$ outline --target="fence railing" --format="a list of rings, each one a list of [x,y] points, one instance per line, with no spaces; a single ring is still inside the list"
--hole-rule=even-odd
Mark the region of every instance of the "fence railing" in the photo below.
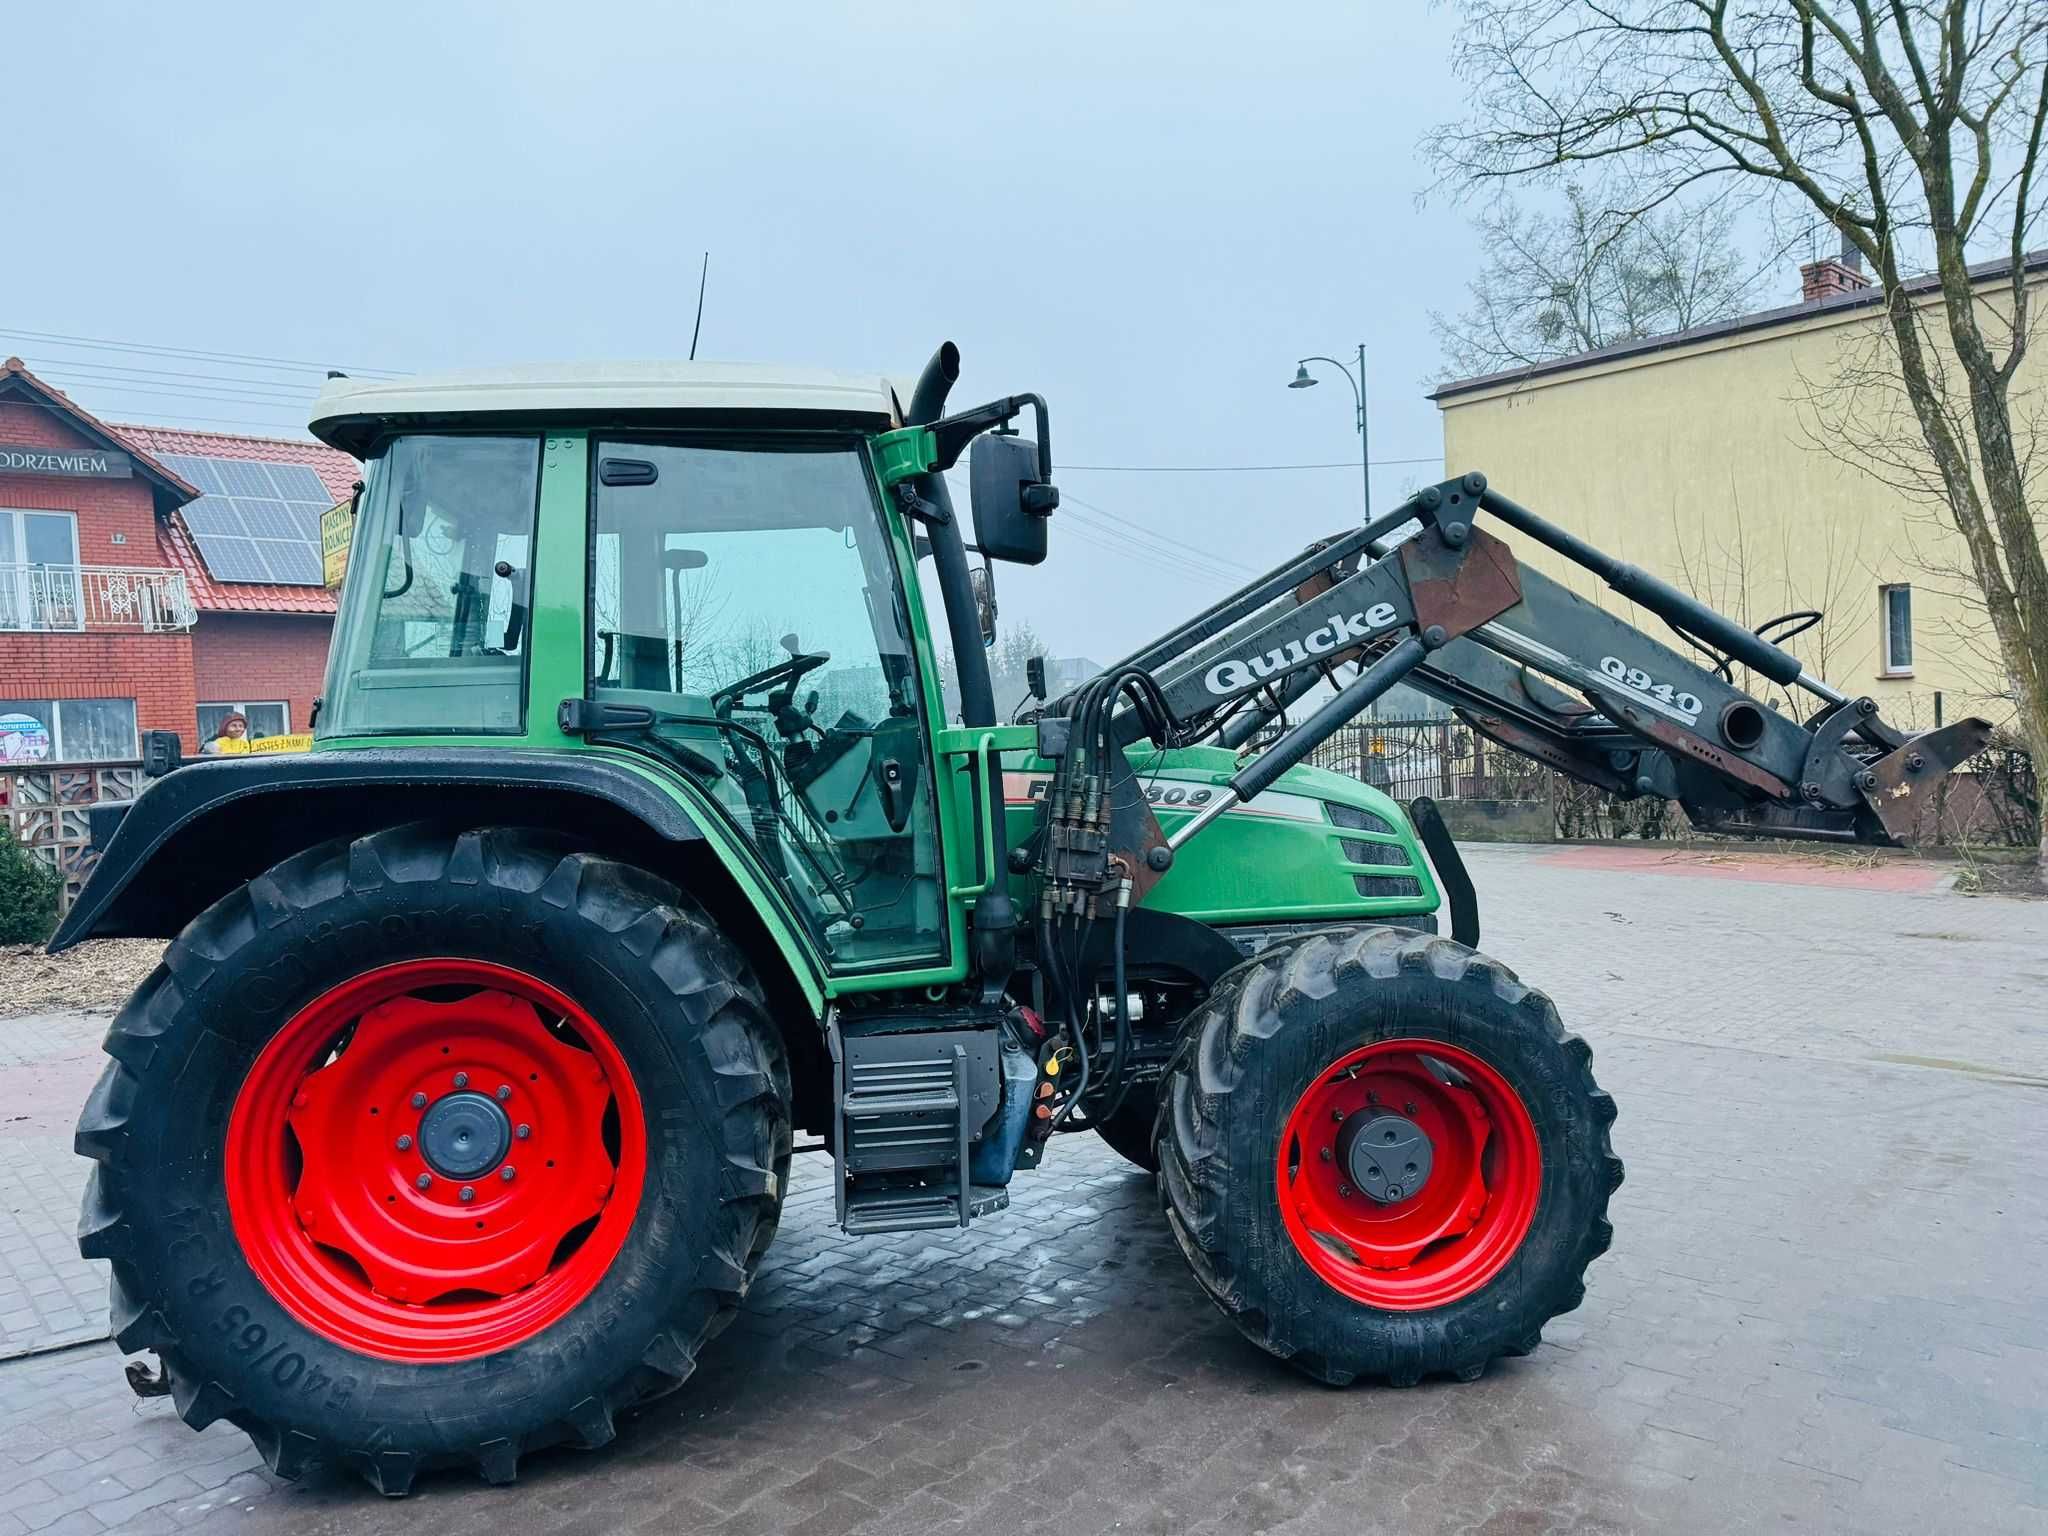
[[[1402,801],[1424,794],[1437,799],[1543,799],[1549,771],[1484,739],[1454,719],[1382,720],[1344,727],[1314,751],[1312,763],[1360,779]]]
[[[48,632],[119,630],[162,632],[190,628],[195,616],[184,572],[165,568],[0,564],[0,630]]]

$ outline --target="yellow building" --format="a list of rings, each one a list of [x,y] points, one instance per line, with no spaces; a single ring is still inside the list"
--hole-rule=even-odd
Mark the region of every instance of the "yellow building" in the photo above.
[[[1614,554],[1648,569],[1752,626],[1795,609],[1823,609],[1826,621],[1787,643],[1813,673],[1849,695],[1871,694],[1894,724],[1921,729],[1967,714],[2010,720],[2009,691],[1959,537],[1927,489],[1932,473],[1898,385],[1886,382],[1886,320],[1864,274],[1832,259],[1802,267],[1803,302],[1662,337],[1445,385],[1432,395],[1443,415],[1446,474],[1480,469],[1500,491]],[[1497,528],[1523,558],[1597,602],[1628,607],[1589,574]],[[2036,326],[2047,320],[2048,252],[2027,259]],[[1980,303],[2001,315],[2008,265],[1979,268]],[[2016,380],[2016,394],[2043,377],[2040,362],[2028,361]],[[1913,290],[1922,307],[1939,302],[1929,282]],[[1938,312],[1929,314],[1926,333],[1946,337]]]

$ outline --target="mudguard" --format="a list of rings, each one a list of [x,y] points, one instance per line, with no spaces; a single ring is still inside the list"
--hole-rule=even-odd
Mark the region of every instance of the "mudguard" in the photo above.
[[[634,821],[671,844],[701,840],[705,834],[684,808],[643,775],[614,760],[588,753],[410,747],[400,750],[363,749],[306,755],[258,755],[193,763],[152,782],[134,802],[93,808],[92,843],[100,856],[87,883],[48,945],[57,954],[89,937],[171,937],[189,916],[271,864],[317,842],[443,811],[451,791],[466,812],[516,804],[529,824],[549,825],[562,818],[538,807],[543,798]]]

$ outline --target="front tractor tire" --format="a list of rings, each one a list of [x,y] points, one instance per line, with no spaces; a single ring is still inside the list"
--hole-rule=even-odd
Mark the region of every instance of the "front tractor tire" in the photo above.
[[[1363,1376],[1406,1387],[1434,1374],[1474,1380],[1494,1357],[1529,1354],[1547,1320],[1580,1304],[1586,1266],[1609,1247],[1608,1199],[1623,1177],[1609,1140],[1614,1102],[1595,1085],[1585,1042],[1564,1032],[1552,1003],[1500,965],[1450,940],[1380,928],[1306,937],[1234,969],[1189,1019],[1161,1086],[1159,1191],[1172,1231],[1206,1293],[1249,1339],[1319,1380],[1341,1386]]]
[[[524,829],[452,830],[417,824],[317,847],[279,864],[196,917],[115,1019],[104,1046],[112,1059],[79,1122],[77,1150],[95,1161],[81,1216],[81,1252],[111,1262],[111,1318],[121,1349],[160,1354],[178,1412],[196,1429],[224,1417],[248,1433],[280,1476],[321,1466],[351,1469],[394,1496],[429,1468],[472,1467],[493,1483],[513,1480],[523,1454],[558,1442],[593,1448],[612,1439],[616,1414],[682,1384],[702,1347],[733,1315],[778,1222],[791,1149],[788,1068],[759,986],[733,944],[674,886]]]

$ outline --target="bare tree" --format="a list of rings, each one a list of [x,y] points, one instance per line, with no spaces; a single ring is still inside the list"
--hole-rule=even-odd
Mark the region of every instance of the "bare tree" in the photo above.
[[[1705,190],[1821,218],[1868,261],[1879,282],[1902,387],[1988,615],[2020,724],[2036,761],[2048,761],[2048,561],[2014,424],[2013,379],[2029,347],[2032,294],[2027,284],[2026,243],[2037,213],[2036,177],[2048,107],[2048,10],[2037,0],[1460,0],[1465,19],[1454,62],[1477,104],[1471,117],[1438,130],[1430,144],[1447,178],[1468,185],[1597,176],[1601,206],[1626,221]],[[1999,254],[2007,264],[1992,295],[1968,265],[1973,254]],[[1945,406],[1941,377],[1952,359],[1960,378],[1960,410]],[[1932,266],[1932,288],[1909,287],[1916,263]]]
[[[1431,327],[1444,353],[1446,378],[1508,370],[1641,338],[1676,332],[1743,312],[1760,278],[1761,268],[1746,268],[1722,235],[1722,211],[1710,205],[1662,208],[1639,217],[1619,219],[1600,209],[1583,188],[1568,184],[1558,214],[1529,213],[1510,197],[1498,198],[1473,224],[1474,235],[1487,254],[1486,267],[1469,286],[1470,306],[1453,318],[1432,310]]]

